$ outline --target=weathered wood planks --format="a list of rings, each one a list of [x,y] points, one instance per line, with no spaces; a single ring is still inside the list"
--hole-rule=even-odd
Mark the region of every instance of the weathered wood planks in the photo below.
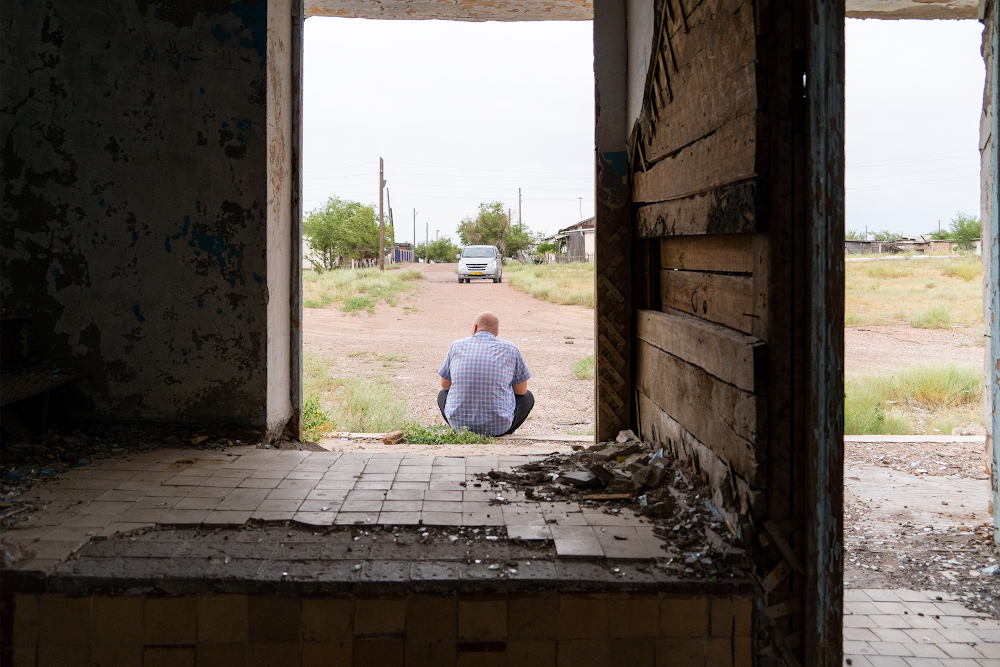
[[[716,130],[728,122],[757,108],[755,28],[752,3],[742,0],[699,3],[688,20],[689,30],[674,31],[660,44],[659,63],[654,81],[656,89],[662,93],[655,97],[651,110],[656,123],[647,137],[644,153],[648,162],[654,162]]]
[[[757,180],[749,180],[730,184],[685,197],[654,203],[639,207],[636,212],[636,234],[640,237],[648,238],[670,236],[716,234],[738,234],[758,231],[758,225],[761,215]]]
[[[746,479],[754,479],[757,467],[755,446],[761,434],[763,399],[720,380],[698,367],[682,360],[641,339],[636,345],[637,363],[636,388],[733,467],[734,471]]]
[[[670,308],[750,334],[755,332],[755,305],[753,285],[753,277],[664,269],[661,272],[661,298],[664,309]]]
[[[656,163],[646,171],[639,171],[634,174],[633,201],[637,203],[665,201],[689,196],[757,176],[757,112],[751,112],[728,122],[717,130]]]
[[[754,237],[747,235],[738,236],[728,235],[706,235],[694,237],[665,238],[660,240],[660,263],[662,268],[699,271],[752,274],[754,270]]]
[[[637,338],[655,346],[684,361],[699,367],[709,374],[744,391],[761,394],[766,392],[766,345],[757,339],[719,325],[700,320],[692,316],[674,312],[667,313],[649,310],[637,311]]]

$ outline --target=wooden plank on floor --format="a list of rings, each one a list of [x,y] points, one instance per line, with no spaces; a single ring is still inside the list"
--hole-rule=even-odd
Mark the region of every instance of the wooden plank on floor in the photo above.
[[[750,235],[702,235],[665,238],[660,239],[660,266],[665,269],[752,274],[754,265],[754,238]]]
[[[757,112],[750,112],[731,121],[717,130],[674,154],[655,163],[645,172],[639,171],[634,174],[633,201],[637,203],[657,202],[686,197],[757,176]]]
[[[737,474],[753,480],[756,469],[755,444],[759,435],[758,425],[762,416],[763,399],[724,382],[697,367],[641,340],[637,342],[637,389],[651,400],[724,461],[730,463]]]
[[[757,339],[729,328],[674,311],[669,313],[641,309],[637,314],[637,338],[699,368],[725,382],[751,393],[763,393],[766,389],[766,345]]]
[[[758,183],[755,179],[725,185],[686,197],[640,206],[636,212],[636,235],[646,238],[686,235],[721,234],[737,234],[757,231],[757,222],[759,218]]]
[[[664,310],[670,308],[750,334],[754,333],[754,314],[753,281],[752,277],[663,269],[661,273],[661,297]]]

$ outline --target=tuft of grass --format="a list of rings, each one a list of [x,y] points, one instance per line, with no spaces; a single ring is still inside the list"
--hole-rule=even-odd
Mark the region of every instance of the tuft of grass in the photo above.
[[[970,282],[983,274],[983,266],[979,258],[969,258],[950,262],[941,267],[941,275],[957,278],[967,282]]]
[[[904,435],[929,432],[950,434],[954,425],[971,421],[982,422],[981,407],[983,383],[979,370],[951,364],[946,365],[909,367],[891,374],[874,374],[847,380],[845,387],[845,435],[895,434]]]
[[[905,324],[924,327],[977,326],[982,322],[981,311],[982,297],[981,286],[975,279],[981,272],[981,263],[978,257],[957,259],[939,258],[910,261],[903,258],[896,258],[874,262],[849,262],[845,264],[845,280],[846,296],[845,325],[852,326]],[[964,276],[972,274],[972,280],[967,280]],[[945,318],[945,308],[951,312]]]
[[[939,304],[915,313],[910,318],[909,323],[911,327],[928,329],[933,328],[949,328],[952,326],[953,318],[951,309],[946,304]]]
[[[565,305],[577,305],[594,309],[594,263],[575,263],[557,264],[525,265],[511,263],[505,266],[504,271],[511,286],[535,298]]]
[[[900,278],[909,277],[913,275],[913,270],[908,265],[908,263],[892,261],[871,262],[866,268],[866,272],[868,276],[876,280]]]
[[[593,354],[577,361],[572,364],[572,372],[575,377],[582,380],[587,380],[594,379],[595,375],[595,360]]]
[[[356,432],[384,432],[398,429],[410,423],[407,400],[396,395],[394,388],[384,377],[371,380],[359,378],[333,378],[330,371],[331,360],[307,352],[303,359],[303,421],[314,425],[309,435],[315,439],[333,430]],[[368,354],[360,350],[360,355]]]
[[[366,296],[352,296],[344,299],[341,310],[348,312],[363,310],[367,310],[372,313],[377,302],[373,299]]]
[[[411,424],[402,429],[404,433],[403,439],[405,443],[416,444],[491,444],[495,442],[494,438],[477,434],[464,428],[457,430],[450,427],[437,426],[425,427]]]
[[[317,441],[336,429],[336,425],[332,420],[331,412],[322,406],[319,395],[315,393],[309,393],[304,395],[302,412],[303,432],[304,439],[311,441]]]
[[[398,303],[400,293],[412,291],[414,282],[424,277],[421,271],[415,269],[397,270],[391,273],[380,271],[376,268],[364,269],[339,269],[318,274],[314,272],[304,272],[303,277],[303,306],[311,308],[324,308],[335,303],[342,304],[342,310],[348,313],[366,309],[372,315],[376,305],[383,301],[393,307]]]

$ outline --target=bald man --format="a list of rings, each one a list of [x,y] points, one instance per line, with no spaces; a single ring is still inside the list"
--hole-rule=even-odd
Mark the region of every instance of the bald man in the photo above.
[[[516,345],[499,337],[499,318],[488,310],[477,315],[473,323],[472,336],[453,342],[439,372],[442,388],[438,397],[438,405],[446,422],[455,429],[465,428],[480,435],[497,436],[513,433],[526,419],[534,404],[533,395],[527,389],[527,381],[531,375]]]

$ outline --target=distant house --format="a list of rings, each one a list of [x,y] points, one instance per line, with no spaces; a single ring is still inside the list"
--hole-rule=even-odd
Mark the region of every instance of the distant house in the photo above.
[[[561,262],[594,262],[595,248],[595,218],[592,217],[561,230],[557,233],[541,239],[541,243],[550,243],[556,245],[558,250],[554,253],[546,253],[546,263]]]
[[[977,238],[972,240],[973,250],[973,254],[981,256],[982,254],[982,242],[981,238]]]
[[[930,235],[921,235],[913,237],[902,237],[892,242],[884,241],[849,239],[845,239],[845,250],[846,254],[866,253],[871,254],[893,254],[901,252],[934,253],[951,254],[955,242],[949,239],[941,240],[932,239]]]

